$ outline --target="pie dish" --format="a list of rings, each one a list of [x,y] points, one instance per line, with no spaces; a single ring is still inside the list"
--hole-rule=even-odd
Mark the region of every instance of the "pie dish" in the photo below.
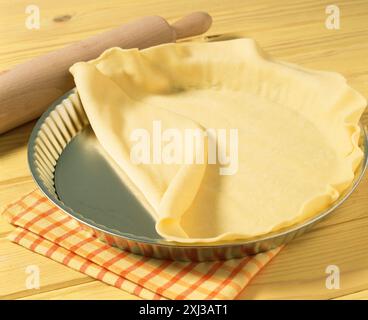
[[[30,137],[28,149],[28,162],[34,180],[46,197],[93,235],[109,244],[134,253],[150,257],[186,261],[208,261],[239,258],[269,250],[287,243],[303,233],[328,216],[345,201],[358,185],[364,174],[368,161],[368,140],[366,130],[362,125],[359,144],[364,152],[364,157],[356,172],[353,182],[341,195],[338,199],[325,210],[296,224],[262,236],[246,240],[239,240],[200,244],[180,243],[165,240],[155,231],[155,222],[150,215],[141,205],[113,169],[111,162],[97,140],[90,126],[77,93],[72,89],[53,103],[37,122]]]

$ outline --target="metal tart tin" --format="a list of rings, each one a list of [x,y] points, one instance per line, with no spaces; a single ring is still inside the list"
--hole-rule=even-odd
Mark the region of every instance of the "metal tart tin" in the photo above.
[[[155,221],[136,199],[118,176],[117,172],[110,164],[92,131],[75,88],[53,103],[37,122],[30,137],[28,148],[28,161],[33,178],[46,197],[64,212],[72,217],[84,228],[103,241],[136,254],[163,259],[186,261],[208,261],[238,258],[266,251],[287,243],[303,233],[327,216],[345,201],[357,186],[363,175],[367,165],[368,143],[366,130],[362,127],[361,146],[364,152],[364,157],[356,173],[355,178],[350,187],[326,210],[302,222],[275,232],[253,239],[202,245],[182,244],[168,241],[160,237],[155,230]]]

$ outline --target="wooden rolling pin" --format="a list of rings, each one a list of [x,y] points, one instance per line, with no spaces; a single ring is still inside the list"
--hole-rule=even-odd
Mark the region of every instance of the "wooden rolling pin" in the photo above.
[[[79,61],[85,61],[96,58],[105,50],[111,47],[134,48],[144,48],[164,43],[173,42],[177,39],[201,34],[207,31],[211,25],[212,19],[206,12],[195,12],[170,25],[166,20],[158,16],[150,16],[121,26],[106,32],[91,37],[63,48],[35,58],[19,65],[13,69],[0,74],[0,134],[22,124],[39,117],[50,104],[63,94],[74,87],[73,79],[68,70],[71,65]]]

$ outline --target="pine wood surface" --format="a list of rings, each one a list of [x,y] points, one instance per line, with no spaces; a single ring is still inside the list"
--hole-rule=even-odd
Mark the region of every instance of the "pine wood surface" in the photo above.
[[[39,30],[28,30],[25,26],[27,1],[0,0],[0,71],[9,69],[18,63],[142,16],[155,14],[160,15],[172,22],[189,12],[201,10],[209,12],[213,18],[213,25],[207,35],[218,36],[239,33],[256,39],[264,50],[277,59],[285,60],[312,68],[341,72],[353,87],[368,98],[368,2],[364,0],[344,1],[333,1],[339,6],[341,14],[341,26],[339,30],[328,30],[325,26],[325,9],[329,1],[310,0],[284,1],[260,0],[256,1],[216,0],[151,0],[129,1],[115,0],[105,1],[91,0],[35,1],[41,12],[41,26]],[[357,189],[343,206],[305,235],[293,241],[259,274],[238,298],[244,299],[300,298],[313,299],[368,299],[368,175],[366,175]],[[5,237],[13,228],[0,218],[0,299],[135,299],[135,297],[9,242]],[[0,136],[0,208],[24,194],[36,188],[28,169],[26,158],[27,141],[34,121]],[[26,267],[33,264],[41,266],[41,289],[28,291],[25,286]],[[338,265],[341,272],[340,289],[328,290],[325,285],[326,276],[325,269],[330,264]],[[368,112],[363,115],[363,123],[368,125]]]

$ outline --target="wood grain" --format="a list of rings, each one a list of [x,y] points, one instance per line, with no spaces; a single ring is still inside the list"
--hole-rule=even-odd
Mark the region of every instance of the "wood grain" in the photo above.
[[[137,2],[117,0],[105,2],[95,0],[75,2],[71,0],[57,1],[38,0],[41,11],[41,29],[36,31],[27,30],[24,25],[26,1],[0,1],[0,50],[1,54],[0,69],[7,69],[22,61],[121,24],[133,18],[149,15],[158,14],[172,22],[184,14],[194,11],[208,11],[213,17],[213,25],[208,35],[214,39],[236,33],[255,38],[264,49],[275,58],[288,61],[312,68],[341,72],[353,87],[368,97],[368,1],[333,1],[341,9],[341,30],[329,30],[325,28],[325,8],[331,1],[310,0],[282,1],[260,0],[248,1],[198,0],[194,1],[142,0]],[[345,204],[326,220],[317,225],[313,230],[289,244],[251,283],[239,298],[248,299],[274,298],[359,299],[368,299],[368,175]],[[87,299],[92,298],[131,299],[131,295],[96,281],[59,264],[6,241],[4,237],[12,228],[0,220],[0,297],[7,298],[42,299]],[[35,187],[28,170],[26,160],[26,144],[33,122],[0,137],[0,207],[14,200]],[[39,264],[42,268],[42,285],[40,291],[29,291],[24,289],[24,269],[27,264]],[[325,289],[326,267],[331,264],[337,265],[341,272],[341,288],[336,290]],[[368,112],[363,115],[363,122],[368,125]]]
[[[39,299],[47,300],[52,299],[64,300],[77,299],[81,299],[86,300],[90,299],[111,300],[132,300],[137,299],[137,297],[126,293],[121,290],[114,287],[105,285],[105,284],[98,281],[91,281],[93,282],[84,283],[76,285],[66,287],[66,288],[57,289],[21,298],[22,300]]]
[[[82,283],[93,281],[90,277],[80,273],[64,267],[64,266],[41,255],[34,253],[8,241],[5,237],[0,240],[0,254],[1,258],[0,269],[1,278],[0,297],[4,299],[13,298],[18,298],[23,296],[70,286]],[[37,265],[40,269],[40,289],[27,290],[26,285],[26,276],[27,278],[26,268],[30,265]]]

